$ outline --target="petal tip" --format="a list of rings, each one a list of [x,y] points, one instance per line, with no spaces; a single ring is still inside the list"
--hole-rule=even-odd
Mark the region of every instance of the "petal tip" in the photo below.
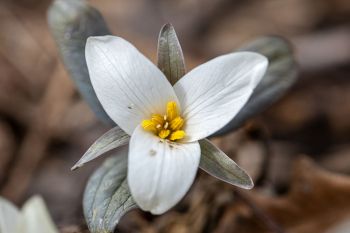
[[[106,35],[102,36],[91,36],[87,38],[87,45],[90,45],[94,43],[107,43],[111,41],[112,40],[119,39],[119,37],[109,35]]]
[[[154,215],[159,215],[163,214],[169,210],[165,210],[153,209],[155,210],[150,210],[149,212]]]
[[[248,59],[253,59],[260,63],[267,65],[268,63],[268,58],[264,55],[260,53],[249,51],[241,51],[237,52],[234,52],[227,55],[243,56],[247,58]]]
[[[269,63],[269,61],[267,57],[262,54],[254,52],[248,52],[246,53],[251,53],[251,55],[254,55],[256,60],[260,63],[261,63],[261,66],[265,69],[267,69],[267,67]]]

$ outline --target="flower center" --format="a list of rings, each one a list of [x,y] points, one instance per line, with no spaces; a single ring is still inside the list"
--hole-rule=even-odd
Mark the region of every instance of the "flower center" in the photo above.
[[[163,139],[167,139],[171,141],[175,141],[181,139],[185,137],[185,131],[181,130],[184,124],[184,120],[179,114],[176,102],[171,101],[167,103],[166,110],[166,114],[164,115],[156,114],[152,114],[151,119],[143,120],[141,124],[144,129],[153,133]]]

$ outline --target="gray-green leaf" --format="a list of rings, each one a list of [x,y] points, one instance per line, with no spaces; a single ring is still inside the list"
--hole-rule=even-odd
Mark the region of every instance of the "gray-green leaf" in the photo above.
[[[129,142],[130,136],[127,134],[117,126],[116,126],[104,134],[94,142],[84,155],[81,158],[72,168],[72,170],[74,170],[81,167],[86,163],[98,157],[111,150],[127,144]]]
[[[113,121],[108,116],[105,112],[102,106],[98,100],[91,84],[85,59],[85,46],[87,38],[91,36],[98,36],[111,34],[107,27],[103,18],[99,12],[94,8],[88,5],[85,0],[55,0],[49,9],[48,14],[48,21],[50,29],[59,48],[64,63],[81,94],[100,120],[109,124],[114,125]]]
[[[84,215],[91,233],[113,233],[121,217],[130,210],[137,207],[131,196],[127,183],[126,177],[127,175],[127,151],[124,147],[122,152],[120,150],[119,154],[107,159],[101,167],[93,174],[89,180],[84,194],[83,203]]]
[[[214,145],[208,140],[204,139],[199,141],[201,150],[201,154],[200,167],[202,169],[211,175],[223,181],[236,186],[246,189],[251,189],[254,185],[252,180],[248,174],[223,152]]]
[[[269,61],[269,65],[265,75],[254,91],[247,103],[234,118],[234,119],[223,128],[212,136],[218,136],[235,130],[242,126],[246,120],[260,113],[276,101],[293,85],[297,78],[297,67],[295,62],[290,44],[284,39],[277,37],[263,37],[241,48],[240,51],[251,51],[260,53],[266,56]]]
[[[165,24],[162,28],[159,35],[158,44],[158,65],[159,69],[163,72],[168,79],[173,86],[181,77],[185,75],[185,63],[183,53],[175,31],[171,24]]]

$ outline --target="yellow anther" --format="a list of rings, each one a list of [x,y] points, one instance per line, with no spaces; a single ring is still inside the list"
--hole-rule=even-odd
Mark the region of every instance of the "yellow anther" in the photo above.
[[[178,130],[176,131],[171,133],[170,138],[168,138],[172,141],[178,140],[184,138],[185,136],[185,132],[182,130]]]
[[[170,122],[170,129],[174,131],[179,130],[181,129],[184,123],[184,120],[179,116],[178,116]]]
[[[177,107],[176,102],[172,101],[167,103],[166,110],[166,115],[154,114],[151,115],[151,119],[141,121],[141,125],[146,131],[150,131],[162,139],[170,140],[171,141],[175,141],[181,139],[185,137],[185,131],[181,130],[184,124],[184,120],[180,115],[179,117],[179,112]]]
[[[156,124],[154,125],[163,125],[164,123],[164,119],[162,115],[158,114],[152,114],[151,120]]]
[[[141,124],[142,126],[145,130],[150,131],[154,133],[158,132],[157,131],[156,126],[153,121],[149,120],[143,120]]]
[[[169,136],[170,132],[170,130],[163,129],[159,132],[158,136],[163,139],[167,138]]]
[[[172,101],[167,103],[167,119],[168,121],[172,121],[174,119],[178,116],[178,111],[177,107],[176,102]]]

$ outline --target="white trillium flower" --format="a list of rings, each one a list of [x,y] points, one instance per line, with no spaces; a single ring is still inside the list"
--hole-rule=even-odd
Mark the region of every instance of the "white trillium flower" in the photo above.
[[[26,202],[21,210],[20,210],[11,203],[5,199],[0,196],[0,233],[59,233],[55,226],[50,216],[46,206],[43,199],[39,196],[35,196],[26,201]]]
[[[201,153],[198,141],[216,132],[232,120],[247,101],[267,69],[268,61],[264,56],[251,52],[238,52],[220,56],[195,68],[184,76],[173,87],[163,73],[131,44],[122,38],[111,36],[89,37],[86,46],[86,59],[91,81],[98,98],[108,115],[122,129],[131,136],[128,155],[128,171],[127,176],[129,188],[135,201],[141,209],[156,214],[164,213],[180,201],[187,192],[192,184],[198,169]]]

